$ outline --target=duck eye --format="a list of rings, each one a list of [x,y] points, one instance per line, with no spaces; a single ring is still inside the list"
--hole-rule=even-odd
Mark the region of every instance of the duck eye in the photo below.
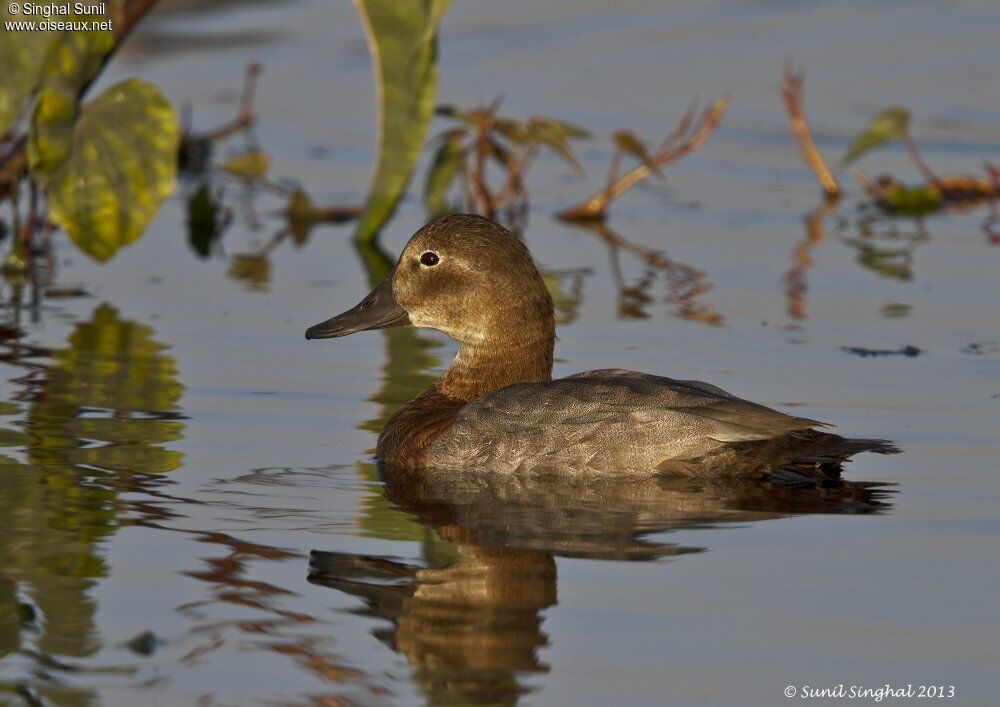
[[[440,260],[439,256],[435,252],[431,251],[425,251],[420,257],[420,261],[422,265],[427,266],[433,266],[437,264]]]

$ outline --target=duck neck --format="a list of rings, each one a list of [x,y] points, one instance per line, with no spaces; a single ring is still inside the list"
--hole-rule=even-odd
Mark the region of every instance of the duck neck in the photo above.
[[[518,383],[549,381],[551,377],[553,363],[554,327],[550,326],[540,331],[522,333],[516,340],[506,337],[485,337],[481,340],[460,343],[458,354],[449,368],[431,388],[449,398],[463,402],[467,402],[504,387]]]

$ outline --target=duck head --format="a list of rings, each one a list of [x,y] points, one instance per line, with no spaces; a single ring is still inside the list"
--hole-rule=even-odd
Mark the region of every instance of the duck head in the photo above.
[[[365,330],[402,326],[426,327],[439,330],[465,346],[472,347],[489,342],[498,345],[505,341],[535,341],[554,338],[553,304],[549,293],[526,247],[515,235],[492,220],[474,215],[458,214],[440,218],[425,225],[408,242],[394,267],[383,281],[354,308],[307,329],[306,339],[334,338]]]

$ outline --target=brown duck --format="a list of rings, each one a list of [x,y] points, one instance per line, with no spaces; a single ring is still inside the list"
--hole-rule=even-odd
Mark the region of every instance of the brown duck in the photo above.
[[[509,231],[489,219],[472,215],[451,215],[428,223],[409,240],[397,263],[381,284],[354,308],[306,330],[306,339],[339,337],[365,330],[401,326],[430,327],[458,341],[459,350],[449,369],[426,390],[391,416],[378,438],[377,453],[380,462],[399,469],[463,469],[493,472],[558,470],[579,473],[663,473],[750,476],[781,472],[798,477],[835,478],[843,460],[860,451],[895,453],[896,447],[882,440],[852,440],[814,429],[828,424],[789,415],[737,397],[705,382],[678,380],[621,369],[587,371],[553,381],[554,317],[552,299],[525,245]]]

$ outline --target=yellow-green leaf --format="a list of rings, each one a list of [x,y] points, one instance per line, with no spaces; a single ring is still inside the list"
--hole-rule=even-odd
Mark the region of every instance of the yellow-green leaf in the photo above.
[[[840,161],[841,166],[847,165],[856,160],[865,153],[876,147],[901,136],[906,133],[909,121],[909,112],[903,107],[891,107],[882,111],[874,117],[866,129],[856,138]]]
[[[531,137],[529,129],[525,123],[511,119],[498,117],[493,120],[493,129],[515,144],[521,144],[527,141]]]
[[[37,180],[43,182],[60,168],[66,159],[72,148],[73,128],[79,114],[79,105],[75,92],[54,88],[46,88],[41,91],[33,113],[28,154],[30,169]]]
[[[0,79],[0,135],[6,133],[13,125],[20,114],[25,102],[37,86],[41,74],[40,68],[55,32],[36,30],[5,30],[0,41],[0,66],[4,67]],[[9,7],[14,7],[4,2],[0,17],[5,24],[12,21],[31,21],[30,17],[23,15],[23,9],[19,6],[16,14],[10,14]]]
[[[82,251],[99,261],[108,260],[121,247],[135,241],[145,229],[162,201],[172,191],[176,174],[179,134],[176,117],[168,102],[155,87],[138,79],[130,79],[115,85],[83,106],[75,122],[66,126],[62,108],[65,94],[49,89],[43,92],[33,120],[28,149],[33,174],[47,192],[52,220],[66,231]]]
[[[916,217],[930,213],[940,209],[943,203],[943,197],[939,188],[933,184],[914,186],[908,186],[894,181],[886,180],[884,184],[880,183],[873,191],[876,202],[882,209],[895,214]]]
[[[242,177],[246,179],[257,179],[265,175],[269,167],[269,158],[267,154],[261,151],[253,151],[233,156],[222,165],[222,169],[236,176]]]
[[[534,120],[547,125],[548,128],[561,134],[568,139],[586,139],[592,136],[590,132],[585,129],[570,122],[542,116],[543,117],[535,117]]]
[[[369,49],[375,68],[379,107],[379,129],[376,165],[366,205],[355,235],[359,241],[372,241],[391,214],[410,177],[434,110],[434,96],[437,82],[436,45],[437,26],[443,14],[450,4],[450,0],[354,0],[365,29]]]
[[[114,47],[114,38],[112,32],[107,30],[63,30],[51,43],[42,68],[44,84],[70,90],[76,94],[94,78],[103,65],[105,58]],[[68,17],[67,21],[75,21],[77,17]]]

